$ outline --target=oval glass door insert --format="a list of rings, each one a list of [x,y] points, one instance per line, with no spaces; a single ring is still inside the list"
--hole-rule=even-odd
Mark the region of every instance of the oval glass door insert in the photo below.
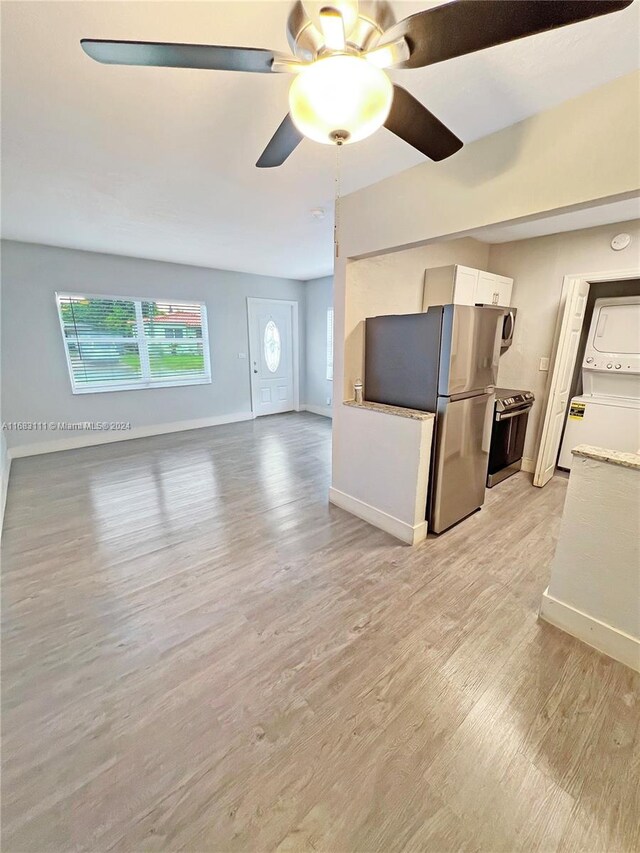
[[[278,328],[274,321],[270,319],[265,326],[264,339],[264,355],[266,364],[268,369],[271,373],[275,373],[279,366],[281,358],[281,340]]]

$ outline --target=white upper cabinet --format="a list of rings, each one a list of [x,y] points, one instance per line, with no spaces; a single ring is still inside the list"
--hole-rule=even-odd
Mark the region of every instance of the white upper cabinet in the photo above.
[[[475,294],[475,302],[484,304],[502,306],[506,307],[510,305],[512,286],[513,288],[513,279],[508,278],[479,270],[479,275],[477,287]]]
[[[425,270],[423,311],[430,306],[450,303],[467,305],[486,304],[506,307],[510,306],[513,279],[460,265],[445,266]]]
[[[477,292],[479,271],[471,268],[456,265],[454,268],[455,271],[453,279],[453,295],[451,301],[456,304],[460,304],[471,305],[475,304],[475,296]]]

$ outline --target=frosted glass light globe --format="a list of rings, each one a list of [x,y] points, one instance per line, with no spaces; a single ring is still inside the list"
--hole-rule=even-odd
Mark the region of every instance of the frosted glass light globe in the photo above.
[[[389,113],[393,97],[393,89],[390,79],[383,70],[357,56],[338,54],[319,59],[301,71],[292,83],[289,94],[289,103],[292,120],[301,133],[318,142],[329,144],[335,143],[339,135],[345,143],[356,142],[369,136],[383,125]]]

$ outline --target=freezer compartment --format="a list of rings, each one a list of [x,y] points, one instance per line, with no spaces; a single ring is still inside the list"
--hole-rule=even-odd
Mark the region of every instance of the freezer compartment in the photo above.
[[[494,396],[492,392],[452,401],[448,398],[439,398],[437,406],[435,456],[433,461],[429,500],[427,510],[428,525],[431,532],[440,533],[458,522],[482,506],[484,501],[490,446]]]
[[[426,313],[384,316],[369,318],[365,320],[365,361],[364,394],[366,400],[374,402],[434,412],[437,402],[438,374],[442,317],[443,310],[441,306]]]
[[[434,412],[438,396],[464,395],[482,392],[496,383],[503,318],[503,309],[473,306],[447,305],[430,307],[426,313],[372,317],[365,320],[365,371],[364,384],[365,400]]]

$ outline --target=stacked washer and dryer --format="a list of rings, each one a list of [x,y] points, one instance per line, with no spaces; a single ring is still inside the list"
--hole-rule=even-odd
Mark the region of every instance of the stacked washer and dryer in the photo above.
[[[558,462],[559,467],[570,469],[573,461],[571,450],[581,443],[626,452],[638,452],[640,445],[640,296],[596,299],[582,363],[583,395],[572,398]]]

